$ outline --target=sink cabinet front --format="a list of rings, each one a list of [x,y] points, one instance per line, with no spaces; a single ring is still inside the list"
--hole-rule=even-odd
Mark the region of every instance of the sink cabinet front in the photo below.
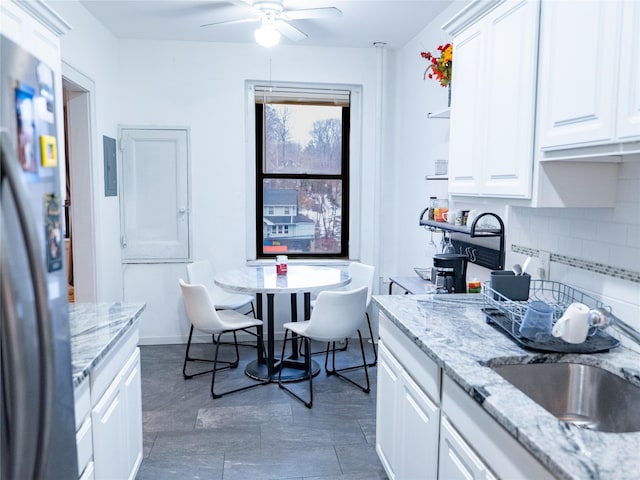
[[[402,335],[384,319],[380,326],[377,391],[376,450],[390,479],[437,479],[440,409],[438,405],[440,369]]]

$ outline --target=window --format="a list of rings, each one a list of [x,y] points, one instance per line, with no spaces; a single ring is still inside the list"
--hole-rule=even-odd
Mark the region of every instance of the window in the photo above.
[[[349,223],[349,181],[350,92],[345,90],[299,89],[280,87],[265,87],[255,86],[256,149],[256,212],[263,212],[262,218],[256,218],[256,249],[259,259],[285,253],[294,257],[348,257]]]

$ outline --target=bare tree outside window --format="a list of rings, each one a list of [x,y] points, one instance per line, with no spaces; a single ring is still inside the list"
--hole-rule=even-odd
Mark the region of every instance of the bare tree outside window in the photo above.
[[[348,215],[346,208],[348,177],[348,141],[348,106],[296,102],[279,103],[274,102],[256,104],[256,139],[263,139],[257,147],[257,212],[261,212],[262,218],[256,221],[257,229],[258,255],[262,257],[284,253],[294,256],[318,256],[347,257],[348,232],[345,228]]]

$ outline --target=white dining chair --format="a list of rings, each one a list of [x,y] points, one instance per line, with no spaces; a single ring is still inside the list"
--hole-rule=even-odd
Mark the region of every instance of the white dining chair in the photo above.
[[[183,366],[183,375],[186,380],[196,376],[212,372],[211,387],[212,398],[219,398],[224,395],[244,390],[268,383],[266,382],[252,383],[252,384],[217,394],[214,389],[215,380],[217,371],[237,367],[239,363],[239,353],[236,332],[241,331],[248,332],[249,329],[255,328],[256,343],[262,341],[262,321],[242,314],[234,310],[216,310],[206,287],[200,284],[186,284],[183,279],[179,279],[186,313],[191,324],[189,336],[185,353],[185,358]],[[194,329],[198,330],[211,335],[215,349],[213,360],[189,357],[189,353]],[[235,360],[230,362],[218,360],[222,334],[233,333],[235,352]],[[187,365],[189,361],[213,362],[213,369],[187,374]]]
[[[217,286],[214,281],[215,275],[211,263],[207,260],[203,260],[187,264],[188,283],[205,285],[208,290],[215,307],[218,310],[237,310],[246,309],[240,313],[251,313],[255,317],[255,310],[253,304],[254,297],[250,295],[230,293]]]
[[[256,319],[253,301],[254,297],[250,295],[230,293],[219,287],[214,283],[215,273],[208,259],[187,264],[187,270],[188,280],[190,284],[203,284],[207,289],[215,307],[218,310],[235,310],[246,315],[250,314]],[[237,345],[255,347],[255,342],[241,342]]]
[[[367,286],[367,292],[366,309],[365,313],[373,351],[374,357],[373,362],[368,362],[368,366],[373,368],[377,363],[377,356],[376,339],[374,338],[373,331],[368,311],[372,296],[373,287],[375,279],[375,267],[370,265],[365,264],[358,262],[351,262],[348,268],[348,272],[351,279],[350,283],[335,290],[338,291],[347,291],[357,289],[363,286]],[[345,350],[348,346],[348,337],[345,346],[340,350]],[[311,301],[311,307],[315,308],[315,301]],[[316,354],[325,352],[315,352]]]
[[[363,286],[354,290],[342,291],[323,291],[319,293],[309,320],[302,322],[290,322],[283,325],[285,329],[285,335],[281,357],[281,365],[285,365],[285,351],[287,341],[292,341],[295,337],[289,333],[295,334],[303,338],[304,344],[304,364],[309,383],[309,401],[306,400],[287,387],[281,379],[282,368],[278,377],[279,387],[285,390],[303,403],[306,407],[311,408],[313,403],[313,377],[310,340],[327,343],[324,368],[327,375],[335,375],[368,393],[370,392],[370,384],[362,336],[359,328],[365,316],[367,293],[367,287]],[[336,342],[351,337],[354,333],[358,334],[363,364],[337,369],[335,363]],[[364,369],[366,384],[361,385],[340,372],[351,371],[360,368]],[[330,350],[332,354],[331,369],[328,364]]]

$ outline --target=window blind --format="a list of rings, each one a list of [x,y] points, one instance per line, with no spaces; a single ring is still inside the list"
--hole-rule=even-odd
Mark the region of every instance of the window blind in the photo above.
[[[328,89],[315,89],[287,87],[273,86],[265,86],[255,85],[255,99],[256,103],[264,104],[271,103],[287,103],[350,106],[350,90]]]

